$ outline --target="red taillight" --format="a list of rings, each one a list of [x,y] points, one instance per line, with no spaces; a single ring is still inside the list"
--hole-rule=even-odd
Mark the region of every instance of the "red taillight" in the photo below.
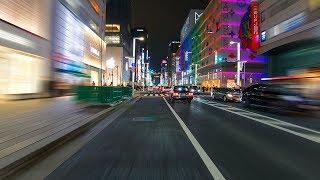
[[[173,96],[179,96],[179,94],[177,93],[173,93]]]
[[[193,96],[193,93],[188,93],[188,96]]]

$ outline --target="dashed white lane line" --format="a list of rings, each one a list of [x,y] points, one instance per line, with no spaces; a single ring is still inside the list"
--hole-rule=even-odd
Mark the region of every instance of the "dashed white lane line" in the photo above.
[[[224,176],[222,174],[214,163],[204,150],[200,144],[196,139],[188,128],[183,121],[175,111],[165,98],[163,97],[164,100],[171,111],[177,120],[194,147],[204,163],[212,176],[214,179],[215,180],[225,180]]]
[[[166,97],[170,95],[166,94],[145,94],[142,96],[147,97]]]
[[[258,122],[272,127],[283,131],[303,138],[317,143],[320,143],[320,132],[304,127],[294,124],[286,122],[273,118],[256,113],[255,113],[241,109],[234,107],[217,103],[209,103],[210,101],[199,99],[194,99],[197,101],[204,104],[235,114],[249,119]]]

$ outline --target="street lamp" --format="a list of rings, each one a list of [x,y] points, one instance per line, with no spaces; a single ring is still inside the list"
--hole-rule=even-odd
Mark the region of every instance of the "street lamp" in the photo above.
[[[132,71],[132,92],[134,95],[134,88],[135,74],[136,68],[135,70],[136,66],[136,61],[135,63],[136,59],[136,40],[143,41],[146,39],[143,37],[136,37],[134,38],[133,39],[133,53],[134,67]]]
[[[231,40],[230,45],[237,44],[237,84],[240,88],[240,71],[241,61],[240,63],[241,59],[241,50],[240,52],[241,48],[241,44],[240,42],[236,42],[232,41]]]

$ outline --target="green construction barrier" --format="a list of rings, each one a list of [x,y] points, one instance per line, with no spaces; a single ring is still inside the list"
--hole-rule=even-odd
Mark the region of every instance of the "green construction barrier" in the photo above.
[[[132,92],[131,88],[127,87],[105,87],[87,86],[79,86],[75,88],[76,96],[76,97],[78,101],[92,102],[95,103],[112,103],[117,102],[125,98],[131,97],[132,96]]]

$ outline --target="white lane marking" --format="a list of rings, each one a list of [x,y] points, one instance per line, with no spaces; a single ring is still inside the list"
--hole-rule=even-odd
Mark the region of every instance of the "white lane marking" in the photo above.
[[[207,103],[206,100],[204,100],[194,99],[199,102],[219,109],[238,115],[255,121],[272,127],[286,132],[306,139],[317,143],[320,143],[320,132],[307,128],[286,122],[270,117],[255,113],[241,109],[230,106],[229,107],[235,110],[233,110],[223,107],[219,105],[215,105]],[[298,132],[284,127],[292,127],[297,129],[306,131],[307,133]]]
[[[188,128],[183,121],[175,111],[165,98],[163,97],[164,100],[171,111],[177,120],[194,147],[209,171],[214,179],[215,180],[225,180],[224,176],[222,174],[217,167],[210,158],[204,150],[200,144],[196,139]]]

